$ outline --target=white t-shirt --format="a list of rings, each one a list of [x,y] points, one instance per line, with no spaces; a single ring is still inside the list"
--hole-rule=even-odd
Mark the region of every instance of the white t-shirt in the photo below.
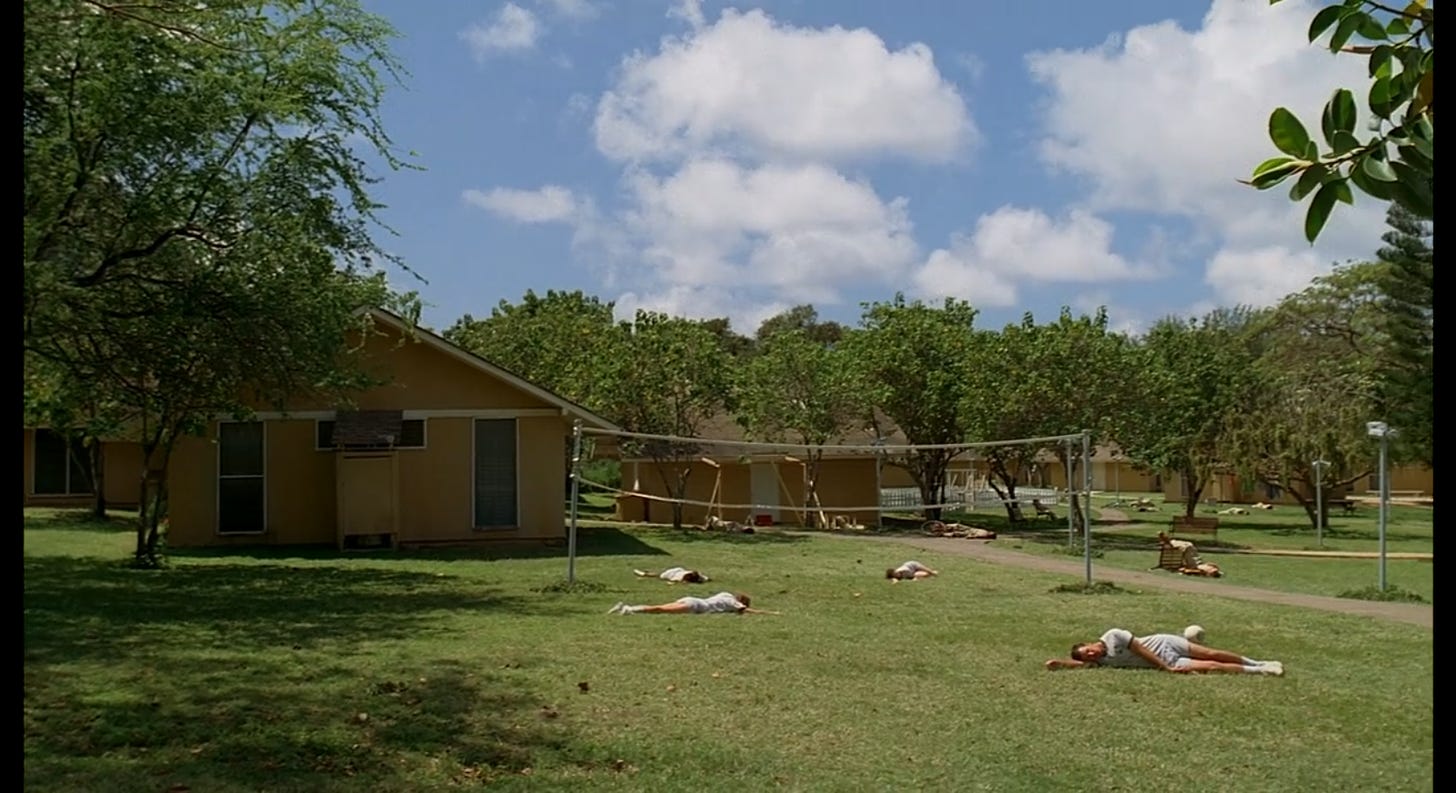
[[[681,582],[688,571],[688,568],[678,567],[672,567],[665,570],[659,574],[659,578],[666,581],[675,582]]]
[[[684,598],[679,601],[689,603],[693,613],[736,613],[747,607],[730,592],[721,592],[707,598]]]
[[[1134,637],[1128,630],[1113,628],[1104,633],[1100,638],[1107,650],[1106,655],[1096,663],[1105,666],[1131,668],[1160,668],[1131,650],[1131,643]],[[1153,634],[1142,637],[1137,637],[1137,641],[1170,666],[1178,666],[1188,658],[1188,643],[1185,638],[1171,634]]]
[[[894,570],[897,578],[912,578],[916,572],[923,570],[927,571],[930,569],[919,562],[911,560],[904,563]]]

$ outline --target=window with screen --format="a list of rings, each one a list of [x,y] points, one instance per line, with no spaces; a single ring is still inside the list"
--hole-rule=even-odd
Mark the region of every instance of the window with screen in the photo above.
[[[264,437],[264,424],[260,422],[226,422],[218,425],[218,531],[223,534],[260,533],[265,530]]]
[[[89,451],[79,439],[48,429],[37,429],[34,434],[34,467],[33,490],[36,495],[86,495],[92,492],[91,460]]]
[[[514,419],[476,419],[474,430],[474,524],[476,528],[513,528],[518,525],[517,504],[517,471],[516,466],[517,450],[516,423]]]

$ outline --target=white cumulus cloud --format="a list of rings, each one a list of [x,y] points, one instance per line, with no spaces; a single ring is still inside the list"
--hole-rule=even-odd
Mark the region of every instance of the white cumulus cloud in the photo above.
[[[849,179],[829,167],[813,164],[748,167],[722,158],[691,161],[664,179],[639,171],[630,178],[633,205],[628,222],[641,241],[644,258],[655,278],[670,286],[730,285],[759,287],[770,300],[836,302],[843,285],[872,279],[890,283],[912,262],[917,252],[903,200],[882,201],[869,184]]]
[[[783,157],[822,160],[889,154],[941,162],[960,155],[978,137],[976,128],[956,87],[941,75],[927,46],[917,43],[892,52],[876,34],[866,29],[807,29],[779,23],[761,11],[726,10],[716,22],[679,37],[666,37],[656,55],[634,54],[623,61],[617,83],[599,100],[595,125],[597,148],[611,158],[630,161],[676,159],[707,151],[762,158]]]
[[[599,8],[588,0],[536,0],[539,4],[547,7],[558,16],[580,20],[591,19],[599,13]]]
[[[1309,285],[1312,278],[1330,272],[1330,265],[1320,259],[1313,251],[1306,249],[1295,251],[1279,246],[1271,246],[1249,250],[1224,249],[1217,253],[1208,264],[1204,281],[1214,289],[1224,305],[1240,304],[1261,307],[1273,305],[1286,295],[1300,291]]]
[[[1266,303],[1273,288],[1300,289],[1312,274],[1329,270],[1329,262],[1368,256],[1379,246],[1385,206],[1360,194],[1355,207],[1339,204],[1313,250],[1303,238],[1303,215],[1308,203],[1296,205],[1287,198],[1287,186],[1261,192],[1235,181],[1248,176],[1255,164],[1278,153],[1267,138],[1267,119],[1275,107],[1289,107],[1318,139],[1320,110],[1337,87],[1349,87],[1359,94],[1367,83],[1365,58],[1332,54],[1307,42],[1308,23],[1322,2],[1291,0],[1274,5],[1246,0],[1214,0],[1197,30],[1186,30],[1170,21],[1133,28],[1094,49],[1032,53],[1027,59],[1032,75],[1049,90],[1039,154],[1050,168],[1082,177],[1089,186],[1084,201],[1095,210],[1134,210],[1189,218],[1202,244],[1222,250],[1207,262],[1207,281],[1227,297],[1256,295]],[[1230,272],[1255,261],[1288,271],[1259,276],[1257,288],[1247,289]]]
[[[954,235],[949,248],[934,251],[913,276],[917,292],[926,297],[954,296],[985,306],[1012,306],[1018,299],[1017,283],[1102,282],[1149,277],[1151,269],[1133,264],[1112,250],[1113,225],[1084,210],[1072,210],[1058,220],[1038,209],[1004,206],[978,219],[972,233]]]
[[[508,219],[523,223],[569,222],[579,218],[582,204],[570,189],[554,185],[547,185],[535,190],[497,188],[487,191],[470,189],[463,192],[462,197],[468,203]]]
[[[478,60],[497,53],[528,50],[534,47],[543,31],[534,13],[513,3],[505,3],[489,24],[473,24],[460,34]]]

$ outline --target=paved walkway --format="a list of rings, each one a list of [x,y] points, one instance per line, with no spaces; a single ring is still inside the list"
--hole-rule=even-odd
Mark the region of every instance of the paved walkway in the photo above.
[[[1231,585],[1221,580],[1203,580],[1161,572],[1127,570],[1094,564],[1094,579],[1183,592],[1302,607],[1408,623],[1428,628],[1433,628],[1433,605],[1372,601],[1284,592]],[[971,557],[992,563],[1016,566],[1046,572],[1084,576],[1085,561],[1053,558],[998,548],[976,540],[914,536],[868,535],[842,535],[817,532],[805,532],[813,536],[833,537],[850,541],[896,543],[940,553]]]

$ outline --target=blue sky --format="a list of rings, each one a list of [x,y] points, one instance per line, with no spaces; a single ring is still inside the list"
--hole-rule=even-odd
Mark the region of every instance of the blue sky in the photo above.
[[[426,324],[440,328],[533,290],[578,289],[615,302],[622,317],[639,307],[696,317],[728,316],[738,332],[752,333],[761,319],[797,303],[812,302],[823,317],[853,323],[866,299],[959,297],[979,307],[984,328],[1018,320],[1025,310],[1050,320],[1064,304],[1080,312],[1107,305],[1114,326],[1137,331],[1162,315],[1198,313],[1219,305],[1272,303],[1338,262],[1367,256],[1379,245],[1384,209],[1370,200],[1338,208],[1319,244],[1311,248],[1300,235],[1302,211],[1279,189],[1260,194],[1235,182],[1273,152],[1263,130],[1270,110],[1283,104],[1311,123],[1335,87],[1363,85],[1363,60],[1330,54],[1305,43],[1314,0],[1117,0],[1022,0],[1018,2],[791,0],[736,3],[711,0],[364,0],[401,33],[393,48],[410,73],[387,97],[383,117],[392,137],[424,170],[387,173],[376,194],[396,235],[379,240],[428,281],[393,278],[424,296]]]

